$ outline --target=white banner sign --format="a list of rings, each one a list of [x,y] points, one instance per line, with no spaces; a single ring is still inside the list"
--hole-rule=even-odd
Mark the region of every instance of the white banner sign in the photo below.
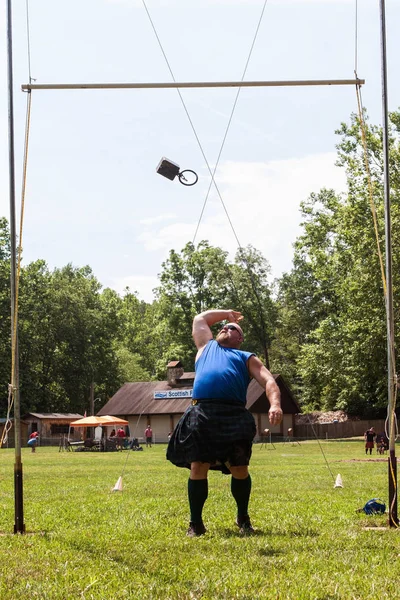
[[[177,390],[159,391],[155,391],[154,394],[154,399],[163,399],[186,398],[192,398],[192,394],[193,390],[189,389],[190,390]]]

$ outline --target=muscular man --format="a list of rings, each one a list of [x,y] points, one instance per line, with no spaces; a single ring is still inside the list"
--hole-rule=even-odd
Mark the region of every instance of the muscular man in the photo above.
[[[254,533],[248,513],[248,507],[251,489],[251,479],[248,469],[256,427],[252,414],[245,408],[247,388],[253,377],[265,390],[270,403],[269,418],[271,425],[278,425],[282,419],[279,389],[272,375],[254,354],[239,350],[244,338],[239,322],[243,319],[241,313],[233,310],[210,310],[195,316],[193,323],[193,338],[198,351],[196,357],[196,372],[192,404],[179,421],[171,437],[166,456],[174,465],[191,468],[188,486],[188,495],[191,518],[187,534],[192,537],[204,534],[206,530],[202,518],[202,510],[208,495],[208,469],[218,469],[227,474],[231,474],[231,491],[237,505],[237,524],[242,534]],[[223,320],[227,321],[214,340],[210,327]]]

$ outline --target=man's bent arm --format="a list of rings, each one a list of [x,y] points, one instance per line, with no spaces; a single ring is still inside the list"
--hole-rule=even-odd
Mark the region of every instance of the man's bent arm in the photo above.
[[[231,309],[225,310],[215,309],[217,310],[209,310],[201,313],[194,318],[193,323],[192,335],[196,346],[198,350],[201,350],[213,337],[210,327],[215,324],[223,320],[227,320],[230,322],[239,322],[243,318],[240,312]]]
[[[283,415],[281,407],[281,397],[279,388],[273,376],[270,372],[257,357],[251,356],[248,362],[248,366],[251,376],[255,378],[260,385],[265,388],[266,394],[270,404],[269,419],[271,425],[278,425],[282,421]]]

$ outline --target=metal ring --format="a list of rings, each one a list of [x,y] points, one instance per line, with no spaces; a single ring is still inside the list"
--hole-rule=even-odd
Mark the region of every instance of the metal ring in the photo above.
[[[178,177],[181,184],[187,186],[192,186],[196,184],[198,180],[198,175],[192,170],[186,169],[178,174]],[[191,173],[195,176],[195,180],[191,183],[188,183],[184,175],[184,173]]]

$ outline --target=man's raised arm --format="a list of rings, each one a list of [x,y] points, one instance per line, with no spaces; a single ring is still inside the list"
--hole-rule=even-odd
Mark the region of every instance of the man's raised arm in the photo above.
[[[237,323],[244,318],[243,317],[240,312],[231,309],[225,310],[215,309],[217,310],[209,310],[201,313],[194,318],[193,322],[192,335],[196,346],[198,350],[201,350],[213,337],[210,327],[215,324],[223,320]]]

